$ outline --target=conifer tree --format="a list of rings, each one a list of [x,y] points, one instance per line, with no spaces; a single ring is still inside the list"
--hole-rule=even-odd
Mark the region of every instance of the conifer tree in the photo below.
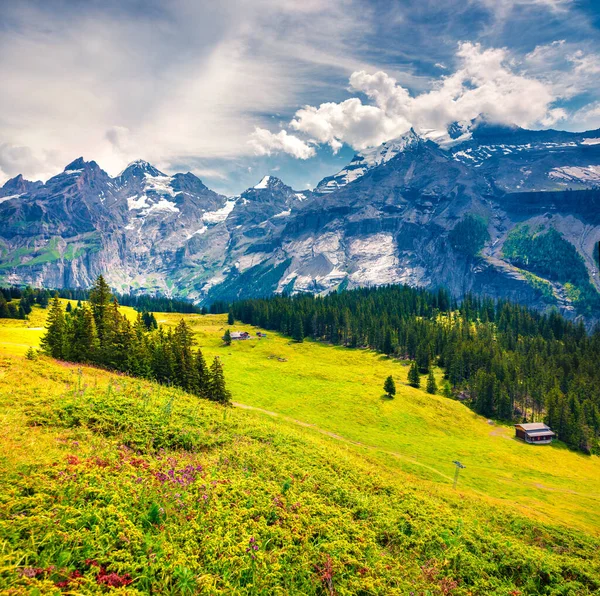
[[[226,388],[224,375],[222,366],[219,358],[215,357],[211,366],[210,373],[209,399],[225,405],[231,404],[231,394]]]
[[[430,370],[427,381],[426,389],[427,393],[434,394],[438,393],[437,392],[437,384],[433,373],[433,369],[430,369]]]
[[[416,388],[420,388],[420,377],[419,372],[416,361],[413,361],[409,370],[408,377],[408,381],[409,385]]]
[[[194,361],[197,391],[198,395],[204,397],[208,397],[211,389],[211,381],[210,372],[203,356],[202,352],[199,348],[196,352]]]
[[[396,392],[396,388],[395,383],[392,376],[391,375],[386,378],[386,379],[384,383],[384,387],[383,387],[385,392],[389,398],[393,398],[395,396]]]
[[[0,318],[8,318],[11,316],[10,315],[7,302],[3,293],[0,293]]]
[[[47,318],[46,333],[41,340],[41,347],[48,355],[58,359],[63,358],[65,353],[65,320],[63,310],[57,293],[55,293]]]
[[[298,313],[293,320],[292,333],[292,337],[295,341],[299,342],[303,342],[304,338],[304,332],[302,320],[301,316]]]
[[[392,334],[391,330],[387,327],[385,334],[383,349],[383,352],[388,355],[392,354],[394,350],[394,347],[392,338]]]
[[[228,317],[227,324],[229,325],[233,325],[235,321],[233,313],[230,310],[228,313]]]
[[[193,334],[189,325],[181,318],[172,335],[174,360],[175,365],[173,382],[184,389],[189,390],[193,389],[195,384],[194,381],[195,372],[194,367],[194,360],[192,352],[193,341]]]
[[[225,334],[224,332],[223,340],[226,346],[230,346],[232,342],[231,334],[229,329],[226,329]]]
[[[66,313],[71,313],[72,311],[72,307],[71,302],[68,302],[65,311],[66,309]]]
[[[107,332],[108,318],[107,312],[111,303],[112,295],[109,287],[102,275],[99,275],[90,291],[89,298],[96,326],[99,339],[103,341],[104,337]]]

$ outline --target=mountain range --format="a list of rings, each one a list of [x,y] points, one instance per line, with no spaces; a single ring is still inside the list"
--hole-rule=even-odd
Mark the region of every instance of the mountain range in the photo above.
[[[78,158],[45,183],[14,177],[0,189],[0,283],[44,285],[51,287],[86,287],[102,272],[116,291],[159,293],[204,303],[281,292],[326,292],[348,287],[397,283],[433,288],[445,285],[457,298],[470,292],[513,300],[542,309],[554,306],[570,317],[600,318],[600,282],[598,278],[598,244],[600,240],[600,130],[577,133],[552,130],[534,131],[477,121],[453,124],[445,135],[411,131],[378,147],[358,153],[347,167],[321,181],[313,191],[296,191],[269,174],[237,197],[226,197],[210,190],[192,173],[168,175],[142,160],[130,164],[118,177],[111,177],[94,162]]]

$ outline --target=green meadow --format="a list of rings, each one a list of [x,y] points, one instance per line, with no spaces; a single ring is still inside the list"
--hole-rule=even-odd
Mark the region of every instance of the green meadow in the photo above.
[[[174,325],[183,316],[193,328],[198,343],[207,357],[219,356],[224,363],[228,384],[235,402],[265,410],[337,435],[343,440],[368,448],[388,466],[411,472],[432,481],[447,484],[452,482],[455,468],[453,461],[458,460],[467,466],[460,474],[460,486],[502,502],[545,521],[577,526],[600,534],[600,458],[570,451],[559,443],[552,446],[531,446],[515,440],[513,427],[490,423],[459,402],[409,387],[406,381],[408,365],[368,351],[329,346],[308,341],[299,344],[270,331],[265,339],[256,338],[257,329],[237,324],[230,329],[248,329],[256,339],[236,342],[227,348],[220,339],[226,328],[226,315],[184,315],[160,313],[157,317],[160,325]],[[24,354],[29,345],[38,346],[46,311],[35,308],[30,321],[3,321],[0,327],[0,350]],[[397,396],[391,401],[384,396],[383,382],[390,373],[397,383]],[[123,311],[134,319],[136,312],[124,306]],[[438,386],[443,374],[437,370]]]
[[[120,593],[144,593],[152,584],[158,593],[350,594],[591,594],[600,589],[600,458],[576,453],[561,445],[529,446],[513,439],[513,428],[488,422],[461,403],[407,386],[408,365],[365,350],[354,350],[310,342],[297,343],[270,331],[267,337],[222,345],[227,315],[156,314],[160,325],[174,325],[184,315],[207,359],[220,356],[236,408],[225,409],[175,390],[93,368],[56,362],[43,356],[31,361],[23,356],[29,346],[38,346],[46,313],[36,307],[29,321],[0,320],[1,496],[0,587],[21,594],[66,589],[74,593],[97,593],[117,587]],[[191,467],[202,466],[202,481],[194,471],[181,486],[162,479],[169,466],[176,476]],[[384,396],[383,383],[389,373],[396,379],[397,395],[391,400]],[[465,465],[453,490],[454,459]],[[248,330],[256,337],[256,330],[236,323],[231,330]]]

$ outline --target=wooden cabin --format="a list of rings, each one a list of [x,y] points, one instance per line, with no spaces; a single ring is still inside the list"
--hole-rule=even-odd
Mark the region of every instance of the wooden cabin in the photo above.
[[[535,444],[547,444],[551,443],[556,435],[548,426],[543,423],[524,423],[515,425],[516,438],[518,438],[528,443]]]
[[[232,340],[242,340],[251,339],[251,335],[247,332],[243,331],[244,332],[239,332],[235,331],[230,333],[231,339]]]

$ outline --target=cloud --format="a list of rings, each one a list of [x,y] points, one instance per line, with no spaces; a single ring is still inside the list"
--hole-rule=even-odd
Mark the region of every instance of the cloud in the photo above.
[[[570,43],[563,39],[551,42],[553,43],[538,45],[523,58],[523,68],[527,74],[540,80],[551,86],[555,95],[562,98],[570,98],[583,93],[593,91],[600,92],[600,54],[595,52],[593,48],[582,49],[581,44]]]
[[[600,128],[600,101],[596,101],[576,111],[573,117],[573,121],[577,124],[576,128],[582,131]]]
[[[469,121],[482,115],[492,122],[525,126],[549,126],[566,117],[566,110],[552,106],[558,97],[550,84],[518,73],[514,67],[512,57],[506,49],[483,49],[480,44],[465,42],[459,44],[457,52],[458,67],[455,72],[436,81],[428,92],[413,96],[391,76],[381,71],[370,74],[364,71],[353,72],[349,81],[351,90],[367,97],[370,103],[365,103],[357,96],[338,103],[328,102],[317,106],[306,106],[298,110],[290,123],[290,128],[319,143],[327,143],[335,152],[345,143],[358,150],[373,146],[396,137],[413,127],[421,133],[432,129],[444,130],[454,121]]]
[[[3,3],[2,34],[0,38],[0,79],[4,82],[0,100],[0,139],[12,147],[31,147],[30,159],[21,159],[23,170],[46,176],[79,155],[95,160],[111,173],[118,173],[130,160],[141,158],[169,165],[196,159],[252,157],[253,149],[246,141],[256,126],[264,128],[273,113],[290,114],[331,76],[346,77],[351,70],[372,65],[356,57],[360,50],[356,44],[370,29],[370,9],[361,10],[355,0],[332,0],[326,3],[315,0],[223,0],[219,1],[177,0],[166,3],[159,0],[125,3],[114,0],[85,3],[67,0],[52,5],[34,0],[15,3]],[[307,150],[292,139],[283,139],[280,144],[303,155]],[[3,168],[0,181],[8,175]]]
[[[270,155],[274,153],[284,152],[298,159],[307,159],[315,155],[315,148],[293,135],[289,135],[284,129],[276,134],[262,128],[257,127],[248,142],[252,147],[257,155]]]

